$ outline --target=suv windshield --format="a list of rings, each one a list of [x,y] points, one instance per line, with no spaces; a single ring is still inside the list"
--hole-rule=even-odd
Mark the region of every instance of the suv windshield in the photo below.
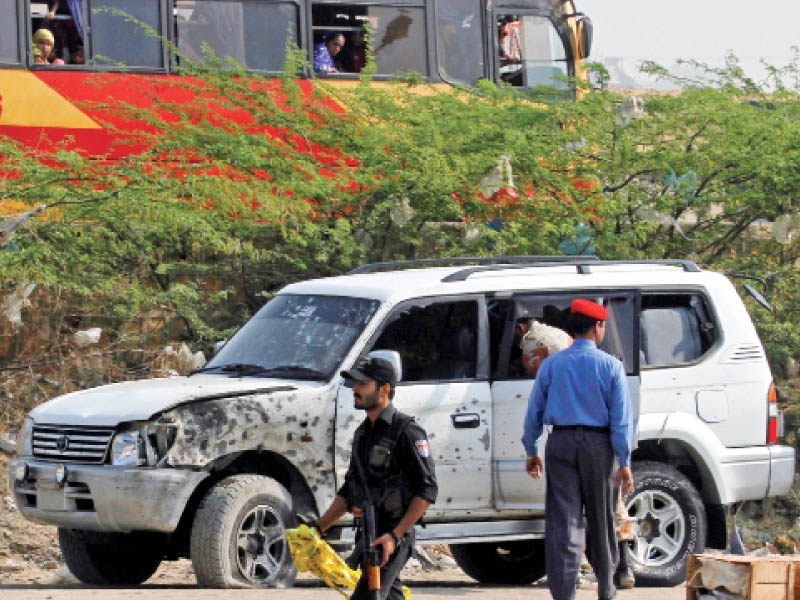
[[[293,379],[328,379],[342,360],[354,341],[375,313],[379,305],[379,301],[359,298],[311,295],[278,295],[269,302],[229,340],[219,352],[201,371],[216,372],[239,376],[266,376]]]

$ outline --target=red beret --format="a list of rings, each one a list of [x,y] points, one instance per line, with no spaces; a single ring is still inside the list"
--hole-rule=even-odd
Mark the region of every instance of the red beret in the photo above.
[[[576,299],[571,303],[570,312],[581,314],[588,317],[599,320],[606,320],[608,317],[608,313],[605,307],[592,301],[584,299]]]

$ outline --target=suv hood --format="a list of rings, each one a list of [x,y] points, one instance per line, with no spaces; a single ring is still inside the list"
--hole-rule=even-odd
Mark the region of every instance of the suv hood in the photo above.
[[[265,378],[233,378],[226,376],[197,374],[191,377],[174,377],[124,382],[73,392],[53,399],[35,408],[30,415],[36,423],[68,425],[114,426],[123,422],[149,419],[155,414],[184,403],[217,397],[235,396],[293,390],[302,387],[321,387],[323,383]]]

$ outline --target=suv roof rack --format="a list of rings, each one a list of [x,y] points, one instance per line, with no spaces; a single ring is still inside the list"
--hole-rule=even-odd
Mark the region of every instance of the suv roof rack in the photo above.
[[[685,272],[700,272],[701,270],[693,261],[678,259],[630,260],[601,260],[594,257],[588,257],[593,260],[585,260],[587,257],[563,257],[569,260],[546,262],[537,262],[514,264],[499,264],[476,266],[462,269],[443,278],[442,282],[464,281],[474,274],[480,272],[537,267],[574,266],[579,274],[591,274],[591,266],[620,265],[665,265],[682,266]]]
[[[356,274],[371,273],[382,269],[391,270],[413,266],[450,266],[463,264],[490,265],[525,263],[525,265],[555,263],[560,264],[578,261],[600,261],[597,257],[586,255],[569,256],[565,255],[530,255],[524,256],[474,257],[461,257],[416,259],[381,262],[366,264],[351,270],[347,274]]]

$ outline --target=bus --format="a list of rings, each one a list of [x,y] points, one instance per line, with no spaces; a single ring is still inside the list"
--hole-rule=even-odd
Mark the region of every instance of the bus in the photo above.
[[[401,73],[415,72],[434,85],[471,86],[483,78],[523,90],[549,84],[568,96],[577,93],[567,78],[585,78],[584,60],[589,54],[592,35],[591,19],[576,10],[573,0],[221,0],[0,0],[0,9],[5,16],[0,22],[0,134],[39,150],[70,145],[90,155],[107,158],[133,151],[112,143],[119,134],[107,131],[108,111],[96,114],[91,103],[113,103],[114,98],[135,104],[159,79],[180,73],[181,61],[205,61],[205,44],[218,57],[230,57],[256,73],[267,75],[281,73],[289,43],[297,45],[309,62],[303,75],[312,87],[315,78],[345,84],[358,79],[365,62],[364,37],[368,31],[375,64],[374,80],[379,82]],[[102,95],[90,79],[108,79]],[[161,41],[172,40],[180,51],[178,58]]]

